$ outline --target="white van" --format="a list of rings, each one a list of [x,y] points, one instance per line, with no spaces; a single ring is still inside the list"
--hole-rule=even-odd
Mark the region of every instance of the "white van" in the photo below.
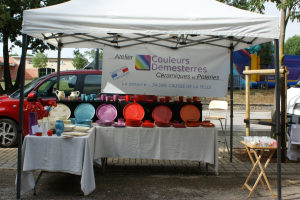
[[[295,86],[288,89],[287,92],[287,113],[290,114],[300,115],[300,85],[295,85]]]

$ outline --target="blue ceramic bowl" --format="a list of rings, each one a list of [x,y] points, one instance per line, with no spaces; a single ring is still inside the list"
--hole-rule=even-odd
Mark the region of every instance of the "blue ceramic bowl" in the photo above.
[[[70,121],[71,119],[71,124],[75,124],[76,122],[76,118],[69,118]]]
[[[76,121],[76,124],[81,124],[90,125],[92,122],[92,120],[88,119],[82,120],[84,119],[76,119],[75,123]]]
[[[80,124],[74,124],[77,126],[83,127],[87,127],[92,128],[93,126],[92,125]]]

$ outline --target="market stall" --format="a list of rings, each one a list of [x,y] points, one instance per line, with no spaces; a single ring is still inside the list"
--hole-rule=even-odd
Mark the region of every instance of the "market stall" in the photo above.
[[[24,11],[23,26],[23,40],[26,41],[26,34],[46,41],[58,47],[58,65],[57,70],[59,78],[60,64],[60,53],[62,48],[104,48],[104,53],[103,72],[105,79],[102,83],[104,92],[124,94],[129,93],[160,95],[180,95],[224,97],[227,92],[228,74],[228,64],[230,64],[231,80],[231,115],[230,132],[232,137],[233,108],[233,83],[232,78],[233,66],[232,51],[275,39],[275,47],[277,52],[279,35],[278,24],[278,18],[254,13],[231,7],[213,0],[190,0],[183,3],[179,1],[155,0],[145,6],[139,0],[119,1],[91,0],[87,2],[73,0],[59,5],[38,9]],[[175,68],[164,65],[153,65],[163,62],[160,58],[167,57],[164,51],[170,54],[168,62],[181,64]],[[150,87],[157,80],[165,80],[161,84],[169,87]],[[140,82],[132,83],[134,87],[126,87],[127,81],[136,79]],[[22,61],[25,64],[25,50],[26,44],[23,42]],[[22,113],[23,96],[20,94],[20,113]],[[166,76],[162,76],[162,69],[166,71],[174,71]],[[125,61],[129,61],[128,67],[118,66]],[[179,84],[178,88],[169,86],[172,82]],[[278,53],[275,60],[276,70],[278,69]],[[181,61],[173,59],[179,58],[180,54],[191,57],[181,57]],[[22,130],[21,125],[18,132],[21,139]],[[232,151],[232,138],[231,136],[230,148]],[[21,147],[21,140],[19,140],[19,152]],[[198,90],[192,86],[198,84]],[[22,167],[19,161],[18,170]],[[155,52],[159,52],[161,56],[157,56]],[[20,192],[20,185],[16,191]],[[59,88],[59,79],[56,87]],[[24,71],[22,71],[22,79],[24,76]],[[126,49],[131,52],[126,54]],[[193,77],[193,71],[197,74]],[[148,77],[156,77],[154,80]],[[180,84],[185,85],[184,89]]]
[[[91,129],[89,134],[87,135],[70,139],[65,139],[62,137],[53,137],[43,136],[39,137],[35,136],[26,136],[23,143],[22,154],[24,159],[22,164],[23,166],[21,180],[21,194],[28,192],[36,187],[36,182],[34,178],[33,171],[37,170],[53,172],[63,172],[81,176],[80,182],[82,191],[86,195],[92,192],[96,188],[94,175],[93,164],[94,151],[95,129]]]

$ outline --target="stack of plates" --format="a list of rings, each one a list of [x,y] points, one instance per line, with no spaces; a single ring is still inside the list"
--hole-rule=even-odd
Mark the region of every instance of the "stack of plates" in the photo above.
[[[186,126],[191,127],[199,127],[201,124],[202,123],[197,120],[188,120],[185,122]]]
[[[176,128],[186,128],[186,126],[184,124],[180,123],[173,123],[173,127]]]
[[[144,122],[142,125],[142,127],[147,128],[154,128],[154,123],[148,122]]]
[[[159,127],[169,127],[173,124],[170,122],[155,122],[155,126],[156,125]]]
[[[140,127],[142,125],[142,121],[140,120],[135,120],[129,119],[124,123],[128,126],[133,127]]]
[[[107,120],[97,120],[96,123],[100,126],[111,126],[114,122],[115,121]]]

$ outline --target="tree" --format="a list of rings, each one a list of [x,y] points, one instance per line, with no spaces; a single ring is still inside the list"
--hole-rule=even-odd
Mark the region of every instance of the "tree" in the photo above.
[[[219,1],[227,4],[233,6],[243,9],[248,10],[255,12],[262,13],[265,9],[264,3],[269,2],[277,3],[276,4],[277,8],[281,11],[280,30],[279,47],[279,61],[281,66],[283,65],[284,55],[284,44],[286,27],[289,20],[293,21],[296,20],[300,23],[300,0],[217,0]]]
[[[84,52],[84,56],[88,56],[90,58],[88,59],[93,59],[95,56],[95,49],[91,49],[93,50],[87,51]],[[99,59],[103,59],[103,52],[100,48],[99,55]]]
[[[76,56],[72,59],[72,63],[75,69],[83,69],[88,63],[88,62],[84,55],[80,53],[78,49],[73,51],[73,55]]]
[[[33,63],[33,67],[41,69],[41,68],[45,68],[47,65],[48,59],[47,54],[44,54],[40,52],[36,54],[32,59]]]
[[[284,49],[284,54],[291,55],[300,55],[300,36],[298,35],[293,35],[295,36],[291,37],[286,41]]]
[[[36,0],[25,1],[19,0],[0,0],[0,40],[3,41],[3,48],[4,68],[5,92],[0,84],[0,95],[6,93],[11,93],[16,90],[20,87],[20,76],[21,68],[20,66],[18,69],[16,80],[14,86],[12,83],[9,67],[9,50],[15,46],[22,46],[22,41],[17,40],[17,36],[21,35],[22,24],[23,18],[23,11],[28,9],[39,8],[60,3],[68,1],[66,0],[47,0],[47,2]],[[29,49],[33,50],[33,52],[42,52],[48,49],[55,50],[54,46],[43,42],[42,40],[37,39],[27,35],[27,47],[26,51]],[[9,40],[14,44],[9,48],[8,44]],[[19,65],[21,65],[21,60]]]
[[[250,0],[250,6],[252,11],[257,11],[262,14],[265,8],[264,5],[265,2],[271,2],[276,3],[276,7],[281,11],[280,29],[279,46],[279,58],[280,66],[283,66],[284,56],[284,47],[285,35],[287,24],[290,19],[293,23],[293,21],[296,20],[300,23],[300,0]]]

